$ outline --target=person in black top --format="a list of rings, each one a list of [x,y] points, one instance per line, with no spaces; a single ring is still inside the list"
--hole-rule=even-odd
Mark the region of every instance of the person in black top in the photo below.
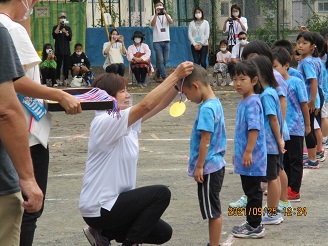
[[[67,84],[69,66],[70,52],[70,42],[72,38],[72,31],[70,27],[66,25],[68,22],[66,19],[66,13],[62,12],[64,13],[60,13],[58,17],[59,21],[58,25],[54,26],[53,29],[52,35],[55,40],[55,55],[57,59],[57,70],[56,77],[59,83],[60,77],[61,66],[63,65],[63,72],[66,85]]]
[[[90,66],[90,62],[88,58],[84,52],[82,52],[82,44],[78,43],[76,45],[75,43],[74,50],[75,51],[70,57],[70,67],[72,71],[72,76],[80,76],[85,73],[89,72]]]

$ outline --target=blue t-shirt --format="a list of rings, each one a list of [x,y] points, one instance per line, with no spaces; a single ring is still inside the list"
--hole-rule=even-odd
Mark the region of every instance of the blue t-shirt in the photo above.
[[[290,76],[290,77],[286,82],[289,88],[289,92],[287,98],[287,106],[286,119],[290,135],[293,136],[304,136],[305,134],[305,126],[303,114],[300,105],[300,103],[307,103],[307,93],[306,88],[304,82],[300,79],[296,77]]]
[[[302,80],[304,83],[305,85],[305,81],[304,78],[300,72],[296,69],[292,67],[289,67],[288,72],[289,75],[295,77],[296,77]]]
[[[215,172],[219,170],[226,165],[224,158],[225,153],[226,149],[226,134],[223,109],[220,101],[218,98],[214,98],[205,101],[205,102],[199,105],[197,116],[196,116],[191,135],[190,144],[190,158],[189,162],[188,175],[193,177],[199,154],[199,150],[202,132],[202,131],[206,131],[211,133],[210,145],[209,145],[207,154],[203,168],[204,172],[204,175]]]
[[[279,151],[278,144],[273,133],[270,123],[270,115],[278,116],[277,117],[278,121],[280,130],[280,136],[282,136],[282,115],[281,108],[278,95],[276,91],[273,87],[267,86],[266,86],[264,90],[261,94],[260,97],[263,109],[264,114],[264,118],[265,134],[267,150],[267,154],[271,154],[278,155]]]
[[[311,83],[310,79],[318,79],[316,71],[315,63],[314,65],[313,61],[312,56],[309,56],[299,61],[298,65],[298,69],[299,71],[302,75],[305,81],[308,97],[308,101],[310,101],[311,97]],[[315,108],[320,108],[320,99],[317,92],[315,103]]]
[[[322,67],[321,59],[318,57],[312,57],[312,58],[315,68],[318,82],[318,86],[322,89],[323,78]]]
[[[266,176],[267,162],[267,150],[266,146],[265,133],[263,111],[262,105],[259,96],[254,94],[239,102],[237,109],[236,116],[236,122],[234,138],[234,173],[242,175],[251,176]],[[252,164],[247,168],[242,165],[243,161],[243,156],[248,142],[249,130],[259,130],[258,135],[256,143],[254,149],[252,153]]]
[[[322,89],[324,97],[324,101],[325,103],[328,102],[328,75],[327,70],[325,64],[327,62],[323,61],[320,63],[322,63],[322,67],[323,77]]]
[[[282,97],[287,97],[288,91],[288,87],[284,78],[283,77],[277,70],[273,69],[273,73],[275,78],[279,85],[280,86],[276,87],[276,90],[279,97],[284,96]],[[290,140],[290,138],[287,124],[286,119],[284,120],[283,131],[284,141],[286,141]]]

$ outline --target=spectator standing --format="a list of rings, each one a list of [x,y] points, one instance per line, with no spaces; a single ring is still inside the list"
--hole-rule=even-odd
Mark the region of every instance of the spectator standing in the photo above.
[[[40,69],[42,76],[42,84],[49,86],[57,87],[58,85],[56,81],[56,70],[57,64],[55,60],[55,57],[53,49],[51,44],[50,43],[46,43],[43,47],[42,56],[42,61],[40,65]]]
[[[90,68],[90,62],[88,58],[84,52],[82,51],[83,47],[82,44],[78,43],[74,45],[74,52],[70,57],[70,67],[72,72],[72,76],[82,76],[82,74],[89,72]]]
[[[205,70],[206,68],[206,60],[208,52],[208,42],[210,31],[209,25],[208,21],[204,20],[204,14],[202,9],[198,8],[197,7],[194,11],[194,20],[190,22],[188,30],[188,36],[191,43],[191,49],[193,57],[195,63],[202,66]]]
[[[103,46],[103,54],[106,58],[105,62],[103,66],[104,70],[108,73],[117,73],[122,76],[124,76],[125,70],[124,62],[123,59],[123,55],[126,55],[127,51],[125,46],[124,43],[124,36],[120,35],[117,29],[113,29],[110,33],[110,42],[105,42]]]
[[[169,58],[170,48],[170,40],[169,25],[173,23],[171,17],[167,13],[162,2],[158,1],[160,2],[155,3],[155,15],[152,16],[150,20],[153,28],[153,45],[156,55],[156,72],[154,78],[156,82],[161,82],[161,77],[163,80],[167,77],[165,69],[167,62]]]
[[[0,244],[18,246],[20,239],[20,229],[24,208],[30,212],[35,212],[41,209],[43,195],[34,178],[32,161],[28,144],[28,138],[26,122],[22,108],[17,98],[13,82],[25,75],[15,49],[13,42],[7,29],[0,23],[0,119],[0,182]],[[27,200],[23,201],[22,193],[26,196]],[[1,1],[0,10],[3,3]]]
[[[58,24],[53,27],[52,35],[55,40],[55,55],[57,58],[57,85],[60,82],[61,68],[63,65],[64,83],[66,85],[68,85],[68,73],[69,69],[70,53],[70,42],[72,39],[72,32],[71,28],[67,25],[65,25],[69,23],[66,19],[66,13],[62,12],[63,13],[60,13],[58,18],[59,20]]]
[[[242,31],[246,33],[248,28],[247,22],[246,18],[241,16],[241,9],[239,5],[234,3],[231,7],[231,16],[228,17],[225,21],[223,25],[223,33],[229,32],[228,33],[228,39],[227,37],[228,43],[228,49],[231,53],[233,47],[237,44],[238,44],[240,40],[238,36],[238,34]]]

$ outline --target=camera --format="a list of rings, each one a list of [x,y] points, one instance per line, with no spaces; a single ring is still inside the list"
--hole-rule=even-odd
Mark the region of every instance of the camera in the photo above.
[[[61,21],[61,23],[62,25],[67,24],[70,22],[66,20],[65,20]]]
[[[53,50],[49,50],[48,54],[52,54],[53,52]]]
[[[159,11],[158,15],[164,15],[164,7],[159,7],[161,6],[157,7],[157,8]]]

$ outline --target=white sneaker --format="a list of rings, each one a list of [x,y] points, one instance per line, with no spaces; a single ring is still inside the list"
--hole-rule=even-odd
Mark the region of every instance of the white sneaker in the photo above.
[[[67,78],[66,80],[65,78],[64,82],[64,86],[70,86],[70,84]]]
[[[226,86],[226,81],[225,81],[221,83],[221,86]]]
[[[234,82],[232,80],[229,84],[229,86],[234,86]]]

